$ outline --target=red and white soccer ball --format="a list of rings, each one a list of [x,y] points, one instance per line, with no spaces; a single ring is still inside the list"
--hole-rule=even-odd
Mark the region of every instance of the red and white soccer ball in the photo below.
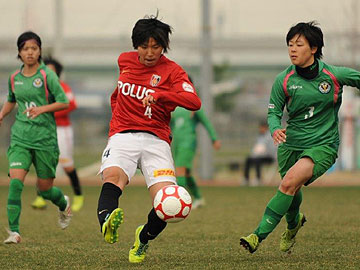
[[[159,218],[165,221],[170,223],[174,223],[179,222],[185,219],[189,214],[191,209],[192,203],[191,197],[189,193],[183,187],[176,185],[168,185],[159,190],[156,195],[153,203],[155,211]]]

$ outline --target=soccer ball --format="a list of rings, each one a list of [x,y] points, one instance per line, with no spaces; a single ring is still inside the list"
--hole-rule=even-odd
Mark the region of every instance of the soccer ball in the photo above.
[[[189,214],[191,209],[192,203],[191,197],[189,193],[183,187],[176,185],[168,185],[159,190],[155,196],[153,204],[155,210],[158,217],[166,222],[173,223],[179,222],[185,219]]]

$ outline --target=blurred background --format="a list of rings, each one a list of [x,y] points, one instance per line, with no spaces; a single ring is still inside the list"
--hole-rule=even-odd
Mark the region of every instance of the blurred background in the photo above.
[[[290,65],[285,38],[288,29],[297,22],[315,20],[319,22],[325,36],[324,61],[330,64],[359,68],[359,17],[360,5],[357,0],[304,0],[300,1],[236,0],[146,0],[142,1],[118,0],[91,1],[85,0],[0,0],[0,104],[6,99],[9,73],[21,65],[17,57],[16,39],[23,31],[32,30],[41,36],[43,44],[43,56],[52,55],[64,65],[63,79],[73,88],[79,108],[71,114],[75,133],[75,162],[82,176],[95,176],[107,138],[108,124],[111,116],[109,98],[116,85],[118,76],[117,57],[121,52],[131,50],[131,31],[136,21],[146,15],[155,15],[158,9],[160,19],[174,27],[168,57],[182,66],[191,76],[203,101],[203,105],[215,127],[223,146],[220,151],[212,152],[210,141],[202,129],[199,134],[200,147],[196,161],[196,171],[202,179],[231,179],[240,181],[245,158],[255,141],[259,122],[266,119],[268,100],[275,75]],[[345,89],[341,117],[341,132],[342,140],[339,159],[333,169],[354,171],[360,168],[359,138],[360,134],[358,91]],[[4,121],[0,131],[0,174],[5,178],[7,170],[6,151],[9,141],[10,127],[15,118],[13,114]]]

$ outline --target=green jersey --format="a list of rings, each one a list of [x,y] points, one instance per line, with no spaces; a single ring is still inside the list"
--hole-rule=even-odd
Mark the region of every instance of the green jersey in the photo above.
[[[206,129],[210,136],[212,141],[217,141],[217,135],[215,130],[209,119],[207,117],[203,109],[198,109],[200,110],[194,112],[178,106],[172,114],[171,119],[171,126],[172,134],[174,139],[183,141],[184,140],[196,140],[196,127],[198,123],[201,123]]]
[[[57,148],[57,140],[56,125],[53,113],[45,113],[41,114],[34,119],[28,118],[26,113],[23,113],[27,108],[41,106],[56,102],[65,103],[69,102],[59,82],[59,80],[56,74],[42,63],[41,63],[35,75],[28,77],[24,76],[21,71],[23,67],[19,70],[11,74],[9,78],[9,83],[8,102],[17,103],[18,109],[15,122],[11,129],[11,142],[31,149],[52,149]]]
[[[329,145],[337,149],[339,145],[338,116],[338,112],[341,105],[343,88],[344,85],[360,88],[360,72],[350,68],[328,65],[323,62],[318,60],[319,68],[319,73],[314,79],[308,80],[297,74],[295,66],[292,65],[278,75],[276,78],[272,88],[268,110],[268,122],[271,135],[276,130],[281,128],[281,121],[283,114],[284,107],[286,106],[288,117],[286,131],[286,141],[285,145],[288,149],[299,150],[308,149],[315,146],[324,145]]]

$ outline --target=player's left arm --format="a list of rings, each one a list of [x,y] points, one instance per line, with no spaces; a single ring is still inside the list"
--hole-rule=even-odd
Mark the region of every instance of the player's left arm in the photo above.
[[[54,112],[66,109],[67,108],[69,104],[67,103],[66,103],[55,102],[50,104],[37,107],[30,107],[26,109],[23,113],[28,115],[29,118],[34,119],[41,114],[50,112]]]
[[[201,109],[197,111],[196,110],[195,115],[201,124],[204,126],[208,133],[212,141],[213,142],[218,140],[218,137],[215,129],[211,122],[207,116],[203,109]]]
[[[158,103],[163,103],[169,106],[173,109],[177,106],[180,106],[192,111],[198,110],[201,106],[201,102],[200,98],[196,95],[195,89],[193,85],[189,80],[187,75],[185,71],[181,69],[177,74],[173,75],[172,84],[170,87],[170,91],[157,92],[149,94],[148,96],[143,99],[143,107],[150,106],[153,104]]]
[[[345,67],[336,67],[334,71],[336,78],[341,86],[345,85],[358,88],[359,90],[360,88],[360,72],[354,69]]]

